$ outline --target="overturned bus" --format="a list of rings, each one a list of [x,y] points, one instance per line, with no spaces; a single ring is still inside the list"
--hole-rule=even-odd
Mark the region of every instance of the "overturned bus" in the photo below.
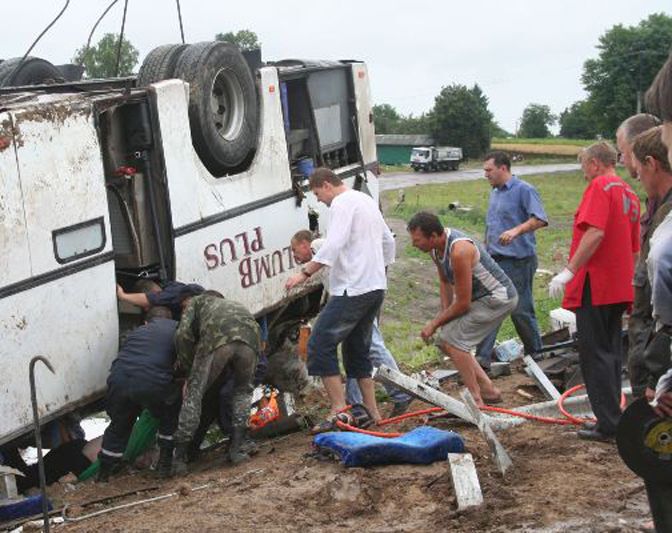
[[[42,422],[91,406],[103,397],[110,364],[117,353],[120,335],[141,322],[139,311],[116,301],[116,282],[130,290],[138,279],[193,281],[244,304],[267,325],[270,350],[294,335],[301,321],[316,313],[322,287],[312,286],[288,295],[283,284],[296,269],[290,247],[290,236],[302,228],[328,233],[326,210],[305,187],[312,166],[329,166],[351,185],[378,198],[376,151],[366,64],[354,61],[286,61],[253,65],[232,44],[206,43],[161,46],[150,53],[135,78],[0,88],[0,358],[3,370],[0,380],[0,446],[27,434],[32,425],[28,364],[35,355],[45,356],[54,367],[55,376],[42,366],[36,366],[37,396]]]

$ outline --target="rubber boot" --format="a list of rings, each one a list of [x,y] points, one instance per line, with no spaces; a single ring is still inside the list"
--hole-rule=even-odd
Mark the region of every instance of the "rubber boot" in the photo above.
[[[99,469],[96,475],[96,482],[105,483],[109,482],[109,479],[111,475],[119,471],[121,467],[121,460],[119,459],[113,458],[103,454],[99,454],[98,458],[99,460]]]
[[[159,456],[156,468],[157,475],[161,478],[168,478],[172,476],[173,456],[174,446],[161,446],[159,449]]]
[[[232,464],[238,464],[250,458],[246,452],[247,438],[247,423],[249,416],[252,393],[251,383],[244,386],[235,390],[232,400],[232,426],[230,435],[229,454],[229,459]]]
[[[259,447],[256,441],[250,437],[248,428],[246,429],[243,440],[240,446],[240,451],[247,455],[251,457],[259,453]]]
[[[172,461],[172,474],[175,476],[181,476],[185,475],[188,471],[187,463],[188,459],[189,443],[178,443],[175,447],[174,455]]]
[[[229,449],[229,459],[232,464],[236,465],[241,463],[250,458],[243,445],[247,444],[246,441],[247,428],[243,425],[233,426],[231,433]]]

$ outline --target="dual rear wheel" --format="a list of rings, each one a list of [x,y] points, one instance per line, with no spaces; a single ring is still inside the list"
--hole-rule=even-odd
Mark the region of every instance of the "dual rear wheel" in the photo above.
[[[198,43],[190,45],[165,45],[152,50],[145,59],[138,74],[138,86],[144,86],[167,79],[178,78],[189,83],[189,120],[194,147],[204,165],[215,176],[237,173],[248,168],[256,151],[258,128],[258,111],[256,85],[250,69],[238,48],[228,43],[215,41]]]

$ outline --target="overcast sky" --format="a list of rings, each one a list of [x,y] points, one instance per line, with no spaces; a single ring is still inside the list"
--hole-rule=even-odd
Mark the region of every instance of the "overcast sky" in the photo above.
[[[555,114],[585,96],[579,79],[584,60],[596,56],[598,37],[615,24],[634,25],[656,11],[672,14],[671,0],[507,0],[427,1],[389,0],[385,1],[341,0],[334,2],[299,0],[272,1],[180,0],[187,42],[211,40],[216,33],[249,28],[257,33],[262,44],[264,58],[361,59],[368,63],[374,103],[389,103],[405,114],[428,112],[441,87],[452,83],[479,84],[487,95],[496,120],[508,131],[514,131],[525,106],[531,102],[549,105]],[[2,1],[2,30],[0,58],[21,57],[41,30],[53,19],[65,2],[60,0]],[[94,23],[111,0],[71,0],[68,10],[31,53],[57,63],[69,62],[77,48],[84,44]],[[181,40],[175,0],[129,0],[125,34],[139,50],[141,58],[155,46]],[[119,32],[125,0],[119,0],[96,30],[94,42],[107,32]]]

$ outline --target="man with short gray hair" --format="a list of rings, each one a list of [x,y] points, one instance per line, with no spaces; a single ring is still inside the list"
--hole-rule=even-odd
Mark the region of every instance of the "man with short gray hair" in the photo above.
[[[637,194],[614,172],[618,153],[608,142],[598,142],[584,149],[580,155],[581,166],[588,184],[574,218],[573,235],[567,267],[550,281],[549,290],[550,296],[558,296],[564,293],[563,308],[574,311],[576,316],[580,365],[591,406],[597,420],[596,426],[579,430],[578,437],[589,440],[609,441],[613,439],[620,416],[621,370],[621,321],[623,312],[633,300],[632,282],[635,255],[639,250],[639,222],[640,208]]]
[[[645,113],[639,113],[624,120],[616,131],[616,141],[618,149],[621,155],[621,161],[628,171],[632,178],[638,178],[636,166],[633,160],[632,151],[632,147],[635,137],[641,133],[659,125],[661,121],[653,115]]]

